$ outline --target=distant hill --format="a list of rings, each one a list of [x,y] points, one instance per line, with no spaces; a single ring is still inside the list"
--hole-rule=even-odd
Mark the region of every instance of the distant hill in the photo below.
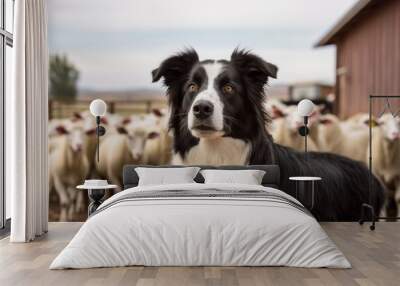
[[[104,100],[123,101],[128,101],[132,102],[137,101],[166,101],[165,91],[161,90],[153,89],[137,89],[133,90],[127,90],[117,91],[113,90],[107,91],[85,90],[79,90],[77,100],[90,101],[97,98],[100,98]]]

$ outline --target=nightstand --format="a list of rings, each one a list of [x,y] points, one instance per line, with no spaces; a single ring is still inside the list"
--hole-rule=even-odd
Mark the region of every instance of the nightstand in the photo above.
[[[89,202],[90,201],[88,208],[88,217],[93,213],[94,213],[104,200],[104,198],[107,189],[114,189],[119,187],[116,185],[105,185],[99,186],[91,185],[83,184],[85,185],[80,185],[75,188],[80,189],[78,190],[85,189],[88,191]]]
[[[290,177],[289,180],[295,182],[295,195],[296,199],[300,201],[304,206],[311,210],[314,208],[315,200],[315,191],[317,188],[317,182],[322,180],[322,178],[320,177],[301,176],[298,176],[294,177]]]

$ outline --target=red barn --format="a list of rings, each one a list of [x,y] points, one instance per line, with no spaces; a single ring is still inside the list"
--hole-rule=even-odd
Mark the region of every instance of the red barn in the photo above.
[[[350,9],[315,46],[336,45],[337,50],[336,61],[336,85],[335,90],[337,101],[335,108],[336,112],[342,117],[347,117],[355,113],[368,111],[368,98],[369,94],[380,95],[400,95],[400,0],[360,0]]]

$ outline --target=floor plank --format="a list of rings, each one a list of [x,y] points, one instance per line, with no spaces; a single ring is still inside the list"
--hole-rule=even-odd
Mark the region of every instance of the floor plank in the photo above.
[[[82,223],[50,223],[49,233],[29,244],[9,243],[8,238],[0,240],[0,285],[4,286],[31,285],[67,285],[125,285],[148,286],[179,286],[183,285],[204,286],[214,286],[219,285],[236,286],[295,285],[377,285],[400,285],[398,275],[400,271],[400,223],[394,222],[381,222],[377,224],[377,229],[373,232],[368,229],[368,225],[360,226],[355,223],[321,223],[324,229],[352,263],[353,268],[348,270],[336,269],[315,269],[280,267],[128,267],[76,270],[62,270],[52,271],[48,270],[50,263],[65,246],[79,229]]]

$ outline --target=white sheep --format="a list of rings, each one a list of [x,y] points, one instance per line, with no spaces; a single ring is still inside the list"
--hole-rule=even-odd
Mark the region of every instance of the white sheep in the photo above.
[[[170,164],[172,156],[172,137],[168,131],[164,128],[158,128],[150,132],[146,141],[145,146],[143,158],[143,163],[149,165],[161,165]]]
[[[300,127],[304,125],[303,119],[297,113],[297,106],[287,106],[282,110],[280,110],[280,114],[282,114],[282,117],[275,117],[271,133],[275,142],[282,145],[287,146],[299,151],[304,151],[305,147],[305,142],[304,137],[301,136],[298,131]],[[309,125],[308,123],[309,130],[308,143],[307,141],[309,151],[318,151],[318,148],[315,142],[315,138],[317,138],[318,130],[317,122],[320,115],[318,110],[309,117]]]
[[[95,160],[97,160],[96,152],[97,150],[97,143],[96,128],[97,126],[95,118],[92,114],[87,111],[82,112],[74,114],[74,124],[79,124],[85,131],[87,136],[85,136],[85,152],[88,158],[90,166],[90,177],[92,178],[97,177],[95,170]],[[112,134],[117,134],[117,127],[122,125],[123,117],[120,115],[107,113],[101,117],[101,125],[105,127],[106,133],[100,138],[103,139]]]
[[[89,171],[87,179],[97,177],[95,173],[94,162],[96,151],[97,138],[96,137],[96,124],[95,117],[88,111],[84,111],[80,112],[75,112],[71,118],[63,119],[63,122],[67,122],[67,129],[72,126],[82,128],[86,134],[82,137],[84,138],[83,151],[88,159],[89,165]],[[78,192],[76,199],[76,212],[81,212],[85,208],[85,204],[84,197],[85,196],[84,192]],[[53,141],[51,137],[49,143],[50,149],[53,145]],[[55,120],[56,122],[59,120]]]
[[[147,136],[146,143],[144,148],[143,155],[141,162],[142,164],[153,165],[158,165],[169,164],[172,156],[172,138],[168,130],[168,119],[167,115],[168,113],[167,109],[153,109],[151,113],[138,115],[132,115],[124,119],[124,126],[128,131],[134,131],[130,129],[142,128],[142,130],[146,130]]]
[[[379,128],[374,128],[372,139],[372,169],[375,175],[377,175],[384,183],[387,187],[388,191],[388,204],[386,210],[388,216],[392,217],[397,216],[397,205],[396,200],[399,201],[400,191],[400,120],[398,117],[394,117],[390,114],[385,114],[381,116],[381,118],[377,119]]]
[[[367,123],[362,124],[351,122],[341,122],[334,114],[325,114],[320,117],[319,124],[319,130],[318,145],[321,151],[334,153],[342,155],[357,161],[360,161],[366,163],[365,159],[365,155],[368,149],[369,135]]]
[[[278,129],[283,125],[279,122],[281,122],[285,120],[286,114],[287,105],[286,105],[279,100],[275,99],[269,99],[269,100],[265,102],[264,106],[267,113],[270,117],[272,120],[270,123],[266,122],[266,128],[273,138],[277,135],[273,133],[279,133]]]
[[[335,115],[331,114],[326,114],[321,116],[318,124],[319,128],[317,144],[319,147],[320,151],[325,152],[329,152],[333,153],[340,154],[341,151],[343,138],[342,139],[343,134],[340,120]]]
[[[160,110],[154,109],[152,113],[147,116],[151,117],[145,120],[145,122],[149,123],[148,129],[149,131],[145,146],[143,160],[143,164],[154,165],[160,165],[169,164],[171,160],[172,154],[172,137],[168,130],[167,111],[166,109]]]
[[[75,211],[75,206],[77,195],[76,186],[82,183],[86,178],[89,172],[89,163],[84,150],[84,138],[85,134],[83,128],[79,126],[74,126],[67,128],[60,124],[56,129],[59,135],[58,137],[53,139],[53,146],[49,158],[49,181],[50,189],[54,187],[59,197],[61,209],[60,216],[60,221],[71,220]]]
[[[112,183],[122,187],[122,174],[123,166],[127,164],[140,164],[143,156],[145,142],[147,137],[147,131],[142,128],[128,128],[121,126],[117,129],[118,133],[113,133],[101,139],[100,148],[100,158],[99,162],[95,161],[96,168],[97,172],[101,177],[110,180]]]

